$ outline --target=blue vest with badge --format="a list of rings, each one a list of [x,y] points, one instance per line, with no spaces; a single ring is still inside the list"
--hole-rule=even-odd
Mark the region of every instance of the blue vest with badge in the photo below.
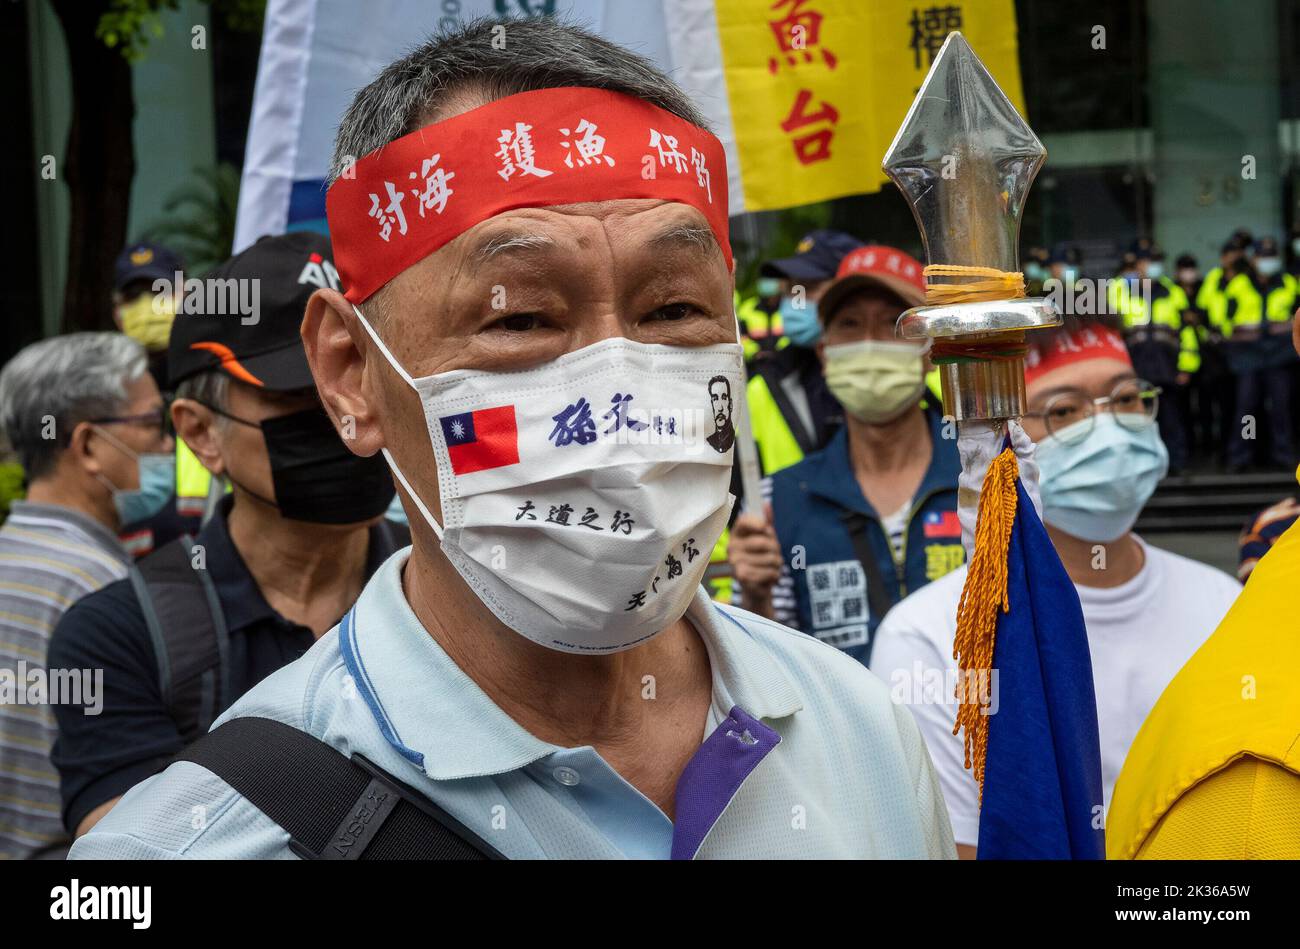
[[[938,412],[928,410],[932,447],[931,463],[909,508],[901,557],[896,558],[880,516],[864,498],[850,465],[847,428],[842,428],[824,448],[772,477],[773,522],[787,567],[793,577],[800,628],[867,664],[876,627],[889,607],[922,586],[960,566],[965,558],[957,512],[957,487],[960,465],[955,439],[943,438],[944,423]],[[869,552],[873,563],[864,564],[862,554]]]

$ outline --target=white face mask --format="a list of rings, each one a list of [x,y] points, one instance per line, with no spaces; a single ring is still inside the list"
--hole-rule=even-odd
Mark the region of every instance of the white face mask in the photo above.
[[[401,367],[356,307],[358,317],[390,365],[420,396],[436,462],[444,523],[440,526],[387,450],[383,451],[395,476],[441,541],[442,550],[472,590],[502,623],[534,642],[561,651],[585,654],[617,652],[647,641],[683,615],[703,577],[712,548],[725,527],[734,499],[729,493],[734,435],[729,403],[744,381],[741,346],[728,343],[695,349],[607,339],[533,369],[507,372],[456,370],[414,379]]]

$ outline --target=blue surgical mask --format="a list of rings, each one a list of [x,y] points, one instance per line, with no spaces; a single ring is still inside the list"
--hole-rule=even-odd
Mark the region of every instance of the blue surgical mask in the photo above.
[[[1041,264],[1035,261],[1026,262],[1023,273],[1027,281],[1041,281],[1047,278],[1047,271]]]
[[[96,426],[96,430],[117,449],[135,459],[137,463],[139,487],[131,490],[118,489],[103,475],[97,476],[109,488],[121,525],[125,526],[149,519],[160,512],[175,492],[175,453],[142,453],[136,452],[104,429]]]
[[[122,525],[132,524],[149,519],[160,512],[174,493],[175,477],[175,458],[173,453],[148,453],[137,455],[140,488],[133,490],[114,490],[112,494],[113,501]]]
[[[401,495],[395,493],[393,498],[387,510],[384,515],[385,519],[393,521],[405,525],[409,523],[408,519],[401,501]]]
[[[1071,267],[1065,267],[1063,271],[1061,279],[1064,286],[1068,287],[1072,287],[1078,279],[1078,269]]]
[[[792,298],[787,296],[782,298],[779,307],[784,335],[797,345],[805,347],[813,347],[822,334],[815,301],[805,300],[801,306],[796,306]]]
[[[1040,486],[1044,521],[1064,532],[1085,541],[1112,542],[1128,532],[1168,469],[1168,454],[1154,421],[1136,430],[1120,425],[1111,412],[1100,412],[1091,433],[1075,444],[1069,442],[1093,422],[1086,418],[1039,443],[1035,456],[1040,469]]]
[[[1163,264],[1156,262],[1150,262],[1147,267],[1147,278],[1154,281],[1159,279],[1164,275]]]
[[[1254,262],[1255,267],[1259,274],[1264,277],[1270,277],[1280,272],[1282,264],[1280,257],[1274,256],[1267,257],[1257,257]]]
[[[757,294],[763,298],[769,298],[775,296],[780,292],[781,284],[780,280],[776,278],[766,277],[761,277],[757,279],[755,286]]]

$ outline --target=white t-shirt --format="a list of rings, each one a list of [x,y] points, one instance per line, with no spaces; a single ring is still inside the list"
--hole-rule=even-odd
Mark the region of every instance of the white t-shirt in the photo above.
[[[1104,800],[1106,806],[1128,750],[1146,716],[1171,679],[1215,629],[1242,587],[1225,573],[1139,541],[1145,553],[1145,564],[1136,576],[1121,586],[1110,588],[1076,586],[1088,634],[1097,704]],[[893,608],[879,625],[869,668],[888,684],[895,701],[909,705],[921,729],[937,771],[957,843],[975,845],[978,840],[978,788],[970,772],[964,768],[963,736],[952,734],[956,716],[952,655],[958,603],[967,572],[965,565],[918,590]]]

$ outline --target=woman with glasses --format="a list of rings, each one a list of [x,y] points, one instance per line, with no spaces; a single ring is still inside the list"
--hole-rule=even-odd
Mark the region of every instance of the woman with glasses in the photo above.
[[[1026,378],[1029,409],[1021,423],[1036,445],[1043,522],[1078,593],[1088,631],[1102,754],[1103,793],[1107,802],[1129,747],[1146,716],[1171,678],[1216,627],[1241,588],[1234,579],[1215,569],[1148,545],[1131,528],[1169,466],[1157,425],[1161,389],[1138,377],[1119,333],[1100,322],[1067,318],[1066,327],[1030,334]],[[956,707],[951,688],[913,689],[911,681],[950,683],[956,671],[952,656],[958,604],[966,574],[964,566],[905,599],[886,616],[879,629],[870,667],[911,705],[937,768],[960,856],[973,856],[978,837],[979,791],[964,763],[962,738],[953,734]],[[996,672],[989,704],[996,709]]]

